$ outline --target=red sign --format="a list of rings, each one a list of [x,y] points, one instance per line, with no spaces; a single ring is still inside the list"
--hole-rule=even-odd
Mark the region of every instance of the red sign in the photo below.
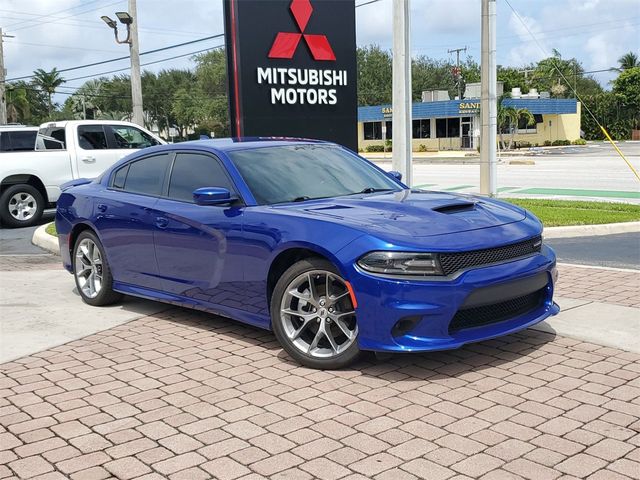
[[[304,33],[308,22],[312,14],[313,10],[310,0],[292,0],[290,7],[291,12],[298,26],[300,33],[280,32],[277,35],[270,51],[268,57],[274,59],[292,59],[301,40],[303,37],[315,61],[336,61],[335,55],[327,37],[322,34],[308,34]]]

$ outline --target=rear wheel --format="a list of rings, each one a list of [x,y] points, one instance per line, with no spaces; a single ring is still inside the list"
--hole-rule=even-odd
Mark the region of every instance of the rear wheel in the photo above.
[[[34,225],[41,219],[44,209],[44,199],[41,193],[31,185],[23,184],[9,186],[0,197],[0,217],[4,225],[12,227],[26,227]]]
[[[286,271],[276,284],[271,301],[271,313],[273,330],[281,345],[295,360],[309,367],[321,369],[336,369],[344,367],[355,361],[360,353],[357,342],[358,328],[355,311],[346,282],[330,262],[316,257],[297,262]]]
[[[93,232],[86,230],[79,235],[76,241],[73,252],[73,271],[78,292],[85,303],[95,306],[109,305],[118,301],[123,297],[112,289],[113,279],[100,241]]]

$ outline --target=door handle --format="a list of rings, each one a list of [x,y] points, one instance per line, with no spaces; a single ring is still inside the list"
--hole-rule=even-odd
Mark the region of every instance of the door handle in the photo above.
[[[156,226],[159,228],[165,228],[168,226],[169,222],[169,221],[167,218],[163,217],[157,217],[156,220]]]
[[[96,158],[91,156],[86,156],[88,157],[83,157],[81,160],[85,163],[94,163],[96,162]]]
[[[98,203],[97,208],[100,212],[105,212],[107,209],[107,205],[103,204],[99,204]]]

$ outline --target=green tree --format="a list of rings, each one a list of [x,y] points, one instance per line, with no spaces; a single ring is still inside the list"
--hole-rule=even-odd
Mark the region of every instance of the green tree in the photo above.
[[[47,72],[42,69],[38,69],[34,71],[33,84],[47,94],[48,98],[48,113],[51,118],[53,111],[53,106],[52,97],[55,92],[56,88],[65,83],[65,81],[55,67],[49,72]]]
[[[513,141],[521,119],[524,119],[529,126],[535,124],[535,117],[527,108],[517,108],[505,104],[504,100],[510,96],[507,94],[500,97],[498,101],[497,118],[497,122],[500,144],[502,149],[506,148],[511,149],[513,145]],[[509,133],[509,140],[508,147],[505,143],[503,133]]]
[[[6,90],[6,99],[7,119],[9,123],[25,123],[29,121],[31,117],[31,110],[29,100],[27,94],[27,90],[23,87],[17,87],[11,84],[8,84]]]
[[[630,51],[618,58],[619,68],[612,69],[617,71],[622,72],[629,69],[640,67],[640,60],[637,54],[632,51]]]
[[[386,104],[391,102],[392,90],[392,59],[391,54],[388,50],[384,50],[375,44],[363,47],[358,47],[357,51],[358,91],[358,104],[362,106]]]

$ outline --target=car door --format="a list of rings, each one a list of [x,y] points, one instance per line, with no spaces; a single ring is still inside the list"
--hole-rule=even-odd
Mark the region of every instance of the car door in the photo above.
[[[164,281],[166,292],[209,304],[241,309],[243,271],[241,254],[243,205],[240,201],[230,205],[215,206],[211,205],[198,205],[193,202],[193,191],[202,187],[225,187],[237,196],[236,189],[220,160],[212,155],[198,152],[185,152],[176,154],[170,173],[165,198],[159,200],[154,208],[160,212],[155,231],[155,245],[159,271]]]
[[[125,125],[114,124],[110,125],[105,125],[109,147],[113,153],[116,161],[133,152],[140,149],[161,144],[156,139],[141,129],[131,125]]]
[[[137,287],[156,290],[162,290],[164,286],[159,276],[154,246],[154,232],[159,213],[154,209],[163,190],[165,179],[173,154],[165,153],[150,156],[127,163],[111,174],[108,186],[95,201],[95,222],[105,248],[115,281]]]
[[[87,124],[83,125],[78,125],[76,130],[77,138],[77,146],[76,159],[79,178],[94,178],[98,176],[116,161],[116,152],[108,148],[107,136],[103,125],[97,124]]]

